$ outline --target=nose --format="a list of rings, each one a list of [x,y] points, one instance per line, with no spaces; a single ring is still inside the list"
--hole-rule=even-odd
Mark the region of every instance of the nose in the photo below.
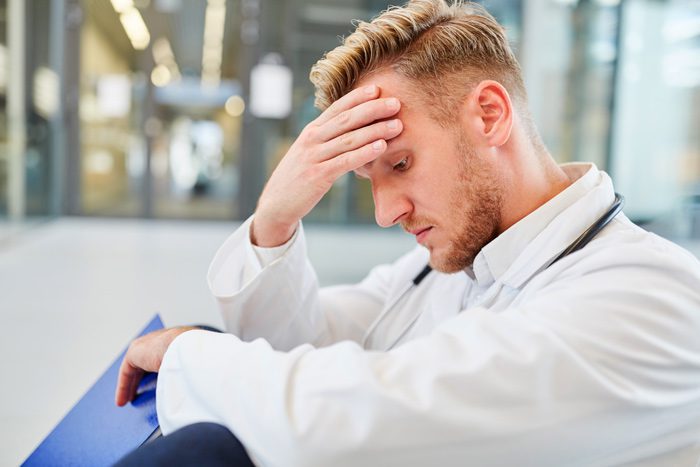
[[[375,207],[375,220],[378,225],[385,228],[394,225],[411,212],[412,208],[412,203],[406,196],[388,187],[384,188],[374,187],[372,191]]]

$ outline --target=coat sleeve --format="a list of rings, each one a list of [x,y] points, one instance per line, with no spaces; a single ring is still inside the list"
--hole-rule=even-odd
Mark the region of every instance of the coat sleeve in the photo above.
[[[559,465],[596,465],[629,462],[628,449],[637,446],[648,452],[669,450],[697,439],[700,416],[700,310],[698,267],[680,268],[653,252],[630,262],[593,261],[585,274],[562,275],[530,298],[498,314],[474,307],[439,325],[431,334],[411,341],[388,352],[368,352],[349,340],[322,348],[306,344],[282,353],[261,339],[246,343],[234,336],[192,331],[178,336],[165,355],[158,383],[158,415],[165,433],[194,422],[211,421],[228,426],[263,466]]]
[[[225,242],[217,252],[210,266],[207,277],[210,289],[218,304],[227,331],[246,341],[264,337],[277,350],[289,350],[306,342],[319,347],[343,340],[360,341],[369,325],[381,311],[393,284],[403,275],[395,273],[419,257],[424,261],[421,251],[414,251],[391,265],[376,266],[360,284],[319,288],[316,274],[307,257],[305,235],[301,223],[295,235],[279,257],[268,264],[261,264],[254,251],[249,237],[250,217]]]

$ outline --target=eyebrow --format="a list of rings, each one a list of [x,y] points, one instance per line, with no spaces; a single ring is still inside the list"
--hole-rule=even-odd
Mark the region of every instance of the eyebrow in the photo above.
[[[369,180],[369,177],[358,172],[358,170],[365,170],[363,169],[371,170],[372,165],[377,161],[386,157],[387,157],[393,153],[408,149],[405,147],[400,147],[392,149],[390,145],[393,141],[394,143],[402,136],[401,134],[387,142],[387,148],[384,153],[377,158],[371,161],[357,169],[353,170],[354,174],[359,178]]]

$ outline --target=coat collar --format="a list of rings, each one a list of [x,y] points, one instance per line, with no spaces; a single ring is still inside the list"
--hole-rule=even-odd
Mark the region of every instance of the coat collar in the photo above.
[[[604,213],[608,210],[614,199],[614,190],[609,176],[590,163],[573,163],[560,166],[574,182],[559,194],[519,221],[488,244],[477,255],[471,268],[464,271],[475,280],[480,287],[488,287],[496,281],[513,288],[520,288],[533,276],[544,268]]]

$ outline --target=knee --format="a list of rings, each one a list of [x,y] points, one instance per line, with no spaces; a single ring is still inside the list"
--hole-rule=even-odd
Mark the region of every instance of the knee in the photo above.
[[[241,443],[227,427],[218,424],[204,422],[190,425],[182,428],[166,436],[157,439],[137,449],[122,459],[117,465],[123,467],[141,465],[177,465],[182,466],[217,465],[254,467]]]

